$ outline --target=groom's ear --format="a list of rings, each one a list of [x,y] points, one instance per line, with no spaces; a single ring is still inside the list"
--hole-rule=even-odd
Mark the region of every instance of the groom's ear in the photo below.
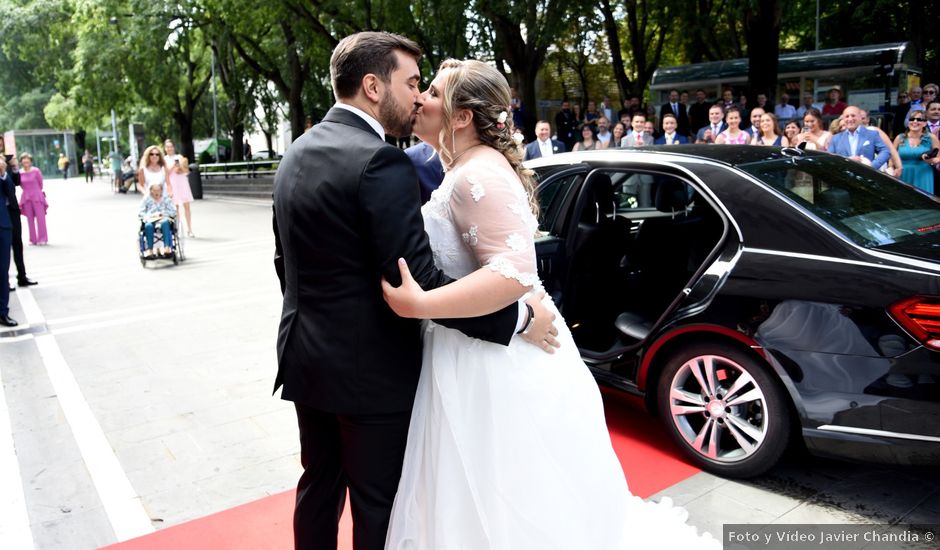
[[[384,83],[375,74],[369,73],[362,78],[361,85],[361,92],[369,102],[377,104],[380,102],[384,91]]]

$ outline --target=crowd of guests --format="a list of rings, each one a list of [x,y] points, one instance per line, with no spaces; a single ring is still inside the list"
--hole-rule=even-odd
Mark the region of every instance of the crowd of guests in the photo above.
[[[813,94],[804,94],[798,107],[792,103],[788,93],[781,94],[777,104],[770,104],[766,94],[757,94],[755,106],[748,108],[746,96],[735,98],[731,89],[725,89],[718,101],[708,102],[704,90],[696,90],[693,104],[688,105],[688,93],[670,90],[667,102],[657,110],[641,106],[639,97],[632,97],[615,113],[608,96],[599,104],[591,100],[583,113],[578,104],[564,101],[554,119],[554,133],[550,121],[540,119],[535,126],[536,139],[525,146],[526,160],[564,152],[692,143],[707,144],[759,145],[828,151],[871,166],[930,193],[940,190],[940,161],[938,135],[940,131],[940,104],[937,84],[928,84],[899,94],[899,104],[893,108],[894,125],[890,134],[870,124],[867,111],[844,101],[840,88],[829,90],[825,103],[816,105]]]

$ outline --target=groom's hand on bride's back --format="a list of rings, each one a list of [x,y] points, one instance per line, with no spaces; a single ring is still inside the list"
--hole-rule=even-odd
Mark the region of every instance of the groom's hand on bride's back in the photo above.
[[[555,348],[559,348],[560,344],[557,339],[558,331],[554,325],[556,318],[555,314],[547,308],[543,302],[545,295],[545,291],[539,291],[525,301],[532,309],[534,317],[526,330],[522,333],[522,337],[530,343],[539,347],[547,353],[554,353]]]

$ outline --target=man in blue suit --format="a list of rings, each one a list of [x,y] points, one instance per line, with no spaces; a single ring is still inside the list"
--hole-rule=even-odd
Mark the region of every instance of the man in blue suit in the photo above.
[[[676,117],[672,114],[667,112],[663,117],[661,123],[664,132],[663,135],[655,139],[654,144],[661,145],[688,144],[689,142],[687,137],[677,132],[678,124]]]
[[[879,169],[890,157],[890,151],[886,143],[881,139],[880,134],[861,125],[861,113],[857,107],[851,106],[845,108],[841,117],[843,130],[835,135],[832,139],[828,149],[829,152],[869,165],[875,169]]]
[[[565,144],[558,140],[551,139],[551,128],[550,123],[544,120],[539,120],[536,125],[536,140],[528,144],[525,151],[524,160],[529,160],[566,152]]]
[[[12,232],[13,226],[7,206],[11,195],[15,198],[14,186],[12,176],[7,171],[7,165],[5,159],[0,156],[0,206],[0,273],[4,273],[4,279],[9,271],[12,245]],[[0,286],[0,326],[12,327],[17,326],[17,322],[9,317],[9,288],[8,280],[2,280]]]
[[[405,150],[405,151],[415,168],[417,173],[420,189],[422,204],[426,203],[430,198],[431,193],[439,187],[444,177],[444,172],[440,158],[431,146],[425,142],[421,142]]]

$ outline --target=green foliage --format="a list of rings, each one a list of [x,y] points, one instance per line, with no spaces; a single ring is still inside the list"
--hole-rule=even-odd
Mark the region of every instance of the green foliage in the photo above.
[[[278,113],[287,115],[296,136],[307,114],[319,119],[332,104],[328,65],[331,50],[342,37],[361,30],[386,30],[412,37],[426,51],[422,71],[429,78],[443,59],[473,57],[494,62],[517,88],[530,108],[536,100],[536,81],[542,98],[594,98],[644,92],[657,66],[748,56],[746,24],[762,3],[757,0],[563,0],[355,0],[125,0],[1,0],[0,55],[0,129],[52,126],[80,128],[109,127],[109,112],[114,109],[122,120],[143,123],[150,139],[212,133],[212,116],[209,80],[212,51],[217,55],[219,121],[224,136],[252,126],[276,133]],[[821,48],[830,48],[889,41],[913,40],[928,80],[940,72],[937,35],[926,26],[940,15],[940,3],[880,0],[833,0],[821,4]],[[779,44],[783,50],[810,51],[815,45],[815,0],[793,0],[782,7]]]

